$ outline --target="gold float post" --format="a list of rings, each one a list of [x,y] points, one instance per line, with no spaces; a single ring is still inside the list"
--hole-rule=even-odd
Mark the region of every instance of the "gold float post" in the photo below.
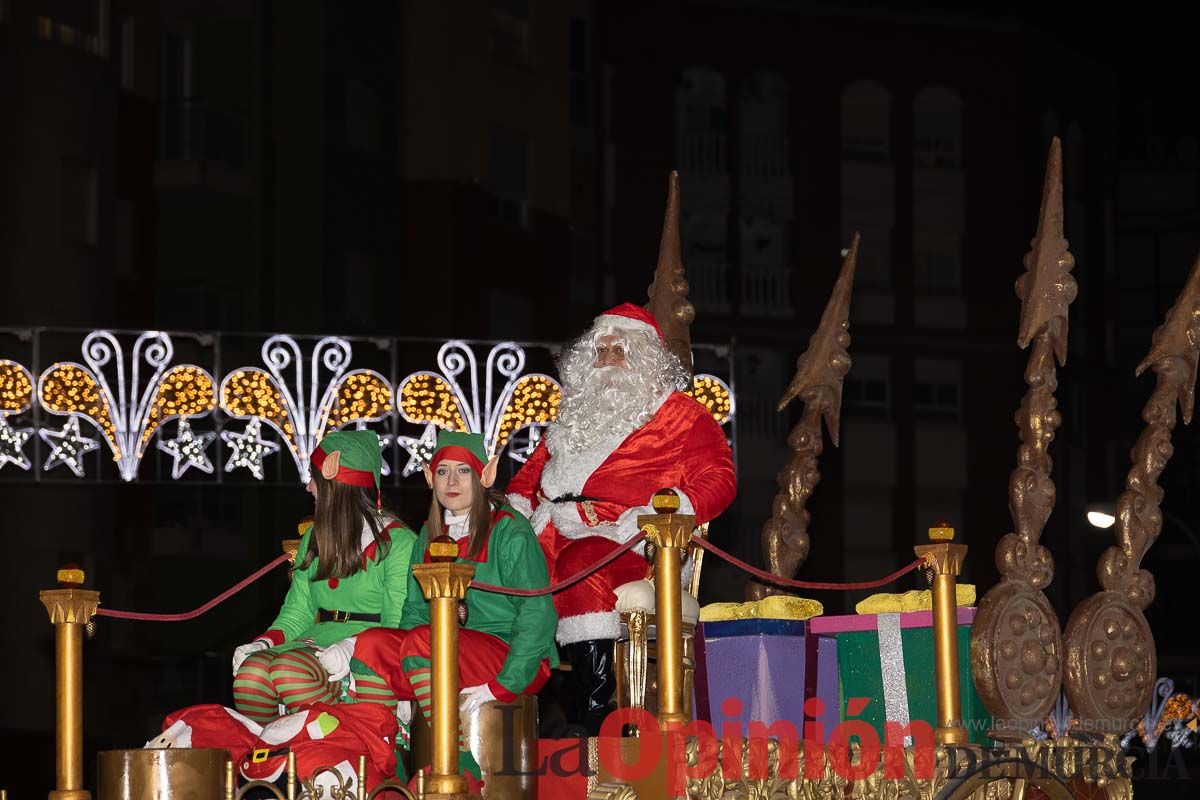
[[[57,572],[58,589],[40,591],[39,596],[55,629],[56,693],[56,789],[49,793],[50,800],[90,800],[92,794],[83,788],[83,732],[82,653],[85,626],[94,615],[99,604],[99,592],[82,589],[85,576],[80,568],[64,567]]]
[[[681,566],[695,522],[694,515],[677,514],[680,500],[672,490],[660,490],[652,499],[655,515],[639,515],[638,522],[640,529],[646,531],[648,541],[656,544],[655,569],[655,615],[657,652],[658,720],[663,730],[673,723],[684,724],[690,721],[684,711],[683,694],[683,644],[681,582]]]
[[[464,776],[459,773],[458,756],[459,704],[459,679],[457,659],[458,635],[458,602],[463,599],[474,573],[474,567],[464,564],[442,562],[417,564],[413,568],[413,575],[431,605],[432,719],[432,770],[428,781],[426,797],[441,800],[466,798],[467,786]],[[435,542],[431,544],[431,555],[435,557],[434,548]]]
[[[935,732],[935,743],[943,745],[968,744],[969,736],[962,724],[960,688],[959,680],[956,581],[967,552],[966,545],[952,544],[955,530],[946,523],[940,523],[928,531],[932,544],[915,546],[916,555],[925,559],[934,572],[932,591],[938,728]]]

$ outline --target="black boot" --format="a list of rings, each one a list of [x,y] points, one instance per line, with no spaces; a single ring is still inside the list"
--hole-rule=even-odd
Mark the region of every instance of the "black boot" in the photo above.
[[[584,728],[590,736],[598,736],[602,723],[611,710],[616,688],[616,679],[613,667],[613,640],[604,639],[576,642],[563,647],[572,666],[572,676],[575,686],[573,697],[575,707],[572,712],[568,712],[568,718]]]

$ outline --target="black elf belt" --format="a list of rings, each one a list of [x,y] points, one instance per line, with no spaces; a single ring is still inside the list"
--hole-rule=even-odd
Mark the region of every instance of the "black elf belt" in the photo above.
[[[332,611],[325,609],[318,609],[318,622],[370,622],[379,623],[381,620],[381,613],[364,613],[354,612]]]

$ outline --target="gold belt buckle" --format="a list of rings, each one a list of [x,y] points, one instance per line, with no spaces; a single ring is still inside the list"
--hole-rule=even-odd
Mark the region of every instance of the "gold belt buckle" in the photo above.
[[[264,763],[268,758],[270,752],[268,748],[260,748],[253,751],[251,759],[253,763]]]
[[[592,501],[588,500],[584,500],[580,504],[584,512],[589,527],[595,527],[599,521],[594,509]]]
[[[334,621],[339,622],[349,622],[350,618],[350,612],[346,612],[334,611],[333,613],[334,617]]]

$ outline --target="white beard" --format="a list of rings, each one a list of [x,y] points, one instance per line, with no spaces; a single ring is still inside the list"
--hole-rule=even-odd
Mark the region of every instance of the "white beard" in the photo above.
[[[628,368],[615,367],[591,368],[584,376],[584,385],[577,391],[565,391],[567,398],[561,406],[557,421],[548,438],[547,445],[553,456],[575,456],[592,448],[600,442],[618,437],[622,440],[650,420],[660,404],[664,389]]]

